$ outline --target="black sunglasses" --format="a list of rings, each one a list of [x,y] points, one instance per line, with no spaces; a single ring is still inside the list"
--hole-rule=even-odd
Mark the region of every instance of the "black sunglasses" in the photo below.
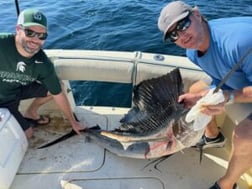
[[[188,16],[187,16],[183,19],[177,22],[177,24],[175,28],[171,31],[166,33],[165,37],[165,41],[175,42],[179,37],[178,33],[179,31],[181,32],[186,30],[190,27],[191,23],[190,17],[191,13],[189,13]]]
[[[31,38],[36,37],[40,40],[45,40],[47,38],[48,34],[46,33],[39,33],[32,30],[24,27],[22,26],[19,27],[24,31],[24,32],[26,36],[27,37]]]

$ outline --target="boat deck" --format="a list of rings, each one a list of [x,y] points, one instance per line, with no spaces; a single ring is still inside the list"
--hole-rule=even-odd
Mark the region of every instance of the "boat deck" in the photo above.
[[[134,159],[119,157],[105,150],[96,144],[87,142],[84,136],[75,136],[64,141],[47,148],[41,149],[36,148],[70,131],[70,124],[59,114],[54,114],[51,123],[46,126],[40,126],[35,129],[35,135],[30,142],[29,148],[19,168],[18,172],[12,185],[11,189],[19,189],[23,188],[30,189],[44,189],[49,187],[55,189],[98,189],[102,188],[121,189],[131,188],[144,189],[174,189],[178,188],[189,189],[203,189],[209,186],[224,174],[227,164],[228,152],[225,148],[217,149],[212,148],[204,151],[203,159],[201,163],[199,161],[199,151],[195,149],[191,148],[175,154],[159,162],[155,159],[151,160]],[[98,124],[104,129],[112,129],[118,126],[120,118],[129,110],[126,108],[116,108],[94,107],[90,108],[84,107],[77,107],[75,112],[79,120],[86,123],[90,126]],[[239,183],[241,188],[248,188],[242,180]]]
[[[198,150],[191,148],[186,149],[171,156],[162,161],[139,159],[132,159],[124,157],[119,157],[102,148],[96,144],[88,142],[83,135],[75,136],[53,146],[42,149],[36,149],[40,146],[55,139],[71,130],[71,126],[59,111],[52,101],[40,109],[40,114],[49,114],[53,121],[48,125],[35,128],[35,136],[29,142],[29,147],[20,165],[17,173],[10,189],[99,189],[103,188],[118,189],[175,189],[179,188],[188,189],[206,189],[224,174],[227,166],[227,162],[231,147],[231,138],[232,130],[239,121],[246,116],[246,113],[251,112],[252,103],[245,108],[240,108],[238,103],[226,108],[228,114],[218,117],[218,125],[222,126],[222,132],[228,140],[225,147],[217,149],[213,148],[204,150],[202,162],[200,164],[200,154]],[[55,65],[58,76],[66,83],[67,93],[72,109],[75,113],[80,121],[86,122],[90,127],[99,124],[100,128],[110,130],[119,126],[119,121],[128,110],[127,108],[98,107],[76,107],[68,80],[103,81],[108,82],[129,83],[135,86],[144,79],[151,78],[165,74],[179,66],[184,82],[184,90],[187,91],[193,82],[200,80],[209,82],[209,77],[187,59],[184,57],[180,57],[139,52],[119,52],[68,50],[48,50],[46,52]],[[243,175],[238,182],[240,189],[248,189],[252,184],[252,171],[248,171],[248,173]],[[20,110],[25,110],[28,103],[23,103]]]

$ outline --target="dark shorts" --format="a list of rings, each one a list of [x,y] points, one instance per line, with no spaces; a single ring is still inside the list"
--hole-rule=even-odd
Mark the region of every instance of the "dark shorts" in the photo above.
[[[22,87],[22,91],[19,95],[19,98],[16,99],[11,102],[0,104],[0,107],[7,108],[17,120],[21,126],[24,131],[28,129],[31,125],[30,124],[22,115],[19,110],[19,105],[21,100],[38,97],[46,97],[48,92],[48,90],[42,85],[36,82],[35,82],[28,86]]]
[[[247,116],[247,119],[252,120],[252,113],[249,113],[251,114]]]

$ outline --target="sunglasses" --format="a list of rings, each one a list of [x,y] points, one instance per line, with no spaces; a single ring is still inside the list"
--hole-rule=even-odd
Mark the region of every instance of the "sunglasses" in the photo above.
[[[175,42],[179,37],[178,32],[181,32],[187,30],[190,26],[191,22],[190,17],[191,13],[188,13],[190,14],[183,19],[179,21],[178,21],[176,26],[171,32],[167,32],[165,36],[165,41]]]
[[[27,37],[31,38],[36,37],[40,40],[45,40],[47,38],[48,34],[46,33],[39,33],[32,30],[24,27],[22,26],[19,27],[24,31],[24,32],[26,36]]]

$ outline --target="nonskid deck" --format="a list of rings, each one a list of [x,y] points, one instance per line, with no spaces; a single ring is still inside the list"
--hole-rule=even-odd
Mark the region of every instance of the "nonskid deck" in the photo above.
[[[17,175],[12,185],[11,189],[18,189],[22,188],[31,189],[35,187],[38,189],[43,189],[48,187],[56,189],[71,189],[69,188],[88,189],[105,188],[109,187],[113,189],[123,188],[137,188],[150,189],[154,188],[167,189],[179,188],[190,189],[202,189],[209,185],[225,173],[226,159],[227,155],[225,149],[212,149],[205,151],[202,163],[199,163],[199,152],[191,148],[175,154],[159,163],[156,164],[153,160],[142,160],[119,157],[103,149],[95,144],[86,142],[84,136],[75,136],[67,140],[50,147],[42,149],[36,149],[41,145],[56,138],[69,131],[69,124],[66,120],[56,116],[48,126],[43,126],[36,128],[35,137],[31,140],[29,148],[21,164]],[[77,107],[76,114],[80,121],[85,121],[90,125],[98,124],[105,129],[109,130],[117,127],[118,121],[128,109],[96,108],[91,111],[85,108]],[[221,157],[215,158],[215,153],[218,153]],[[105,112],[105,114],[99,114]]]

